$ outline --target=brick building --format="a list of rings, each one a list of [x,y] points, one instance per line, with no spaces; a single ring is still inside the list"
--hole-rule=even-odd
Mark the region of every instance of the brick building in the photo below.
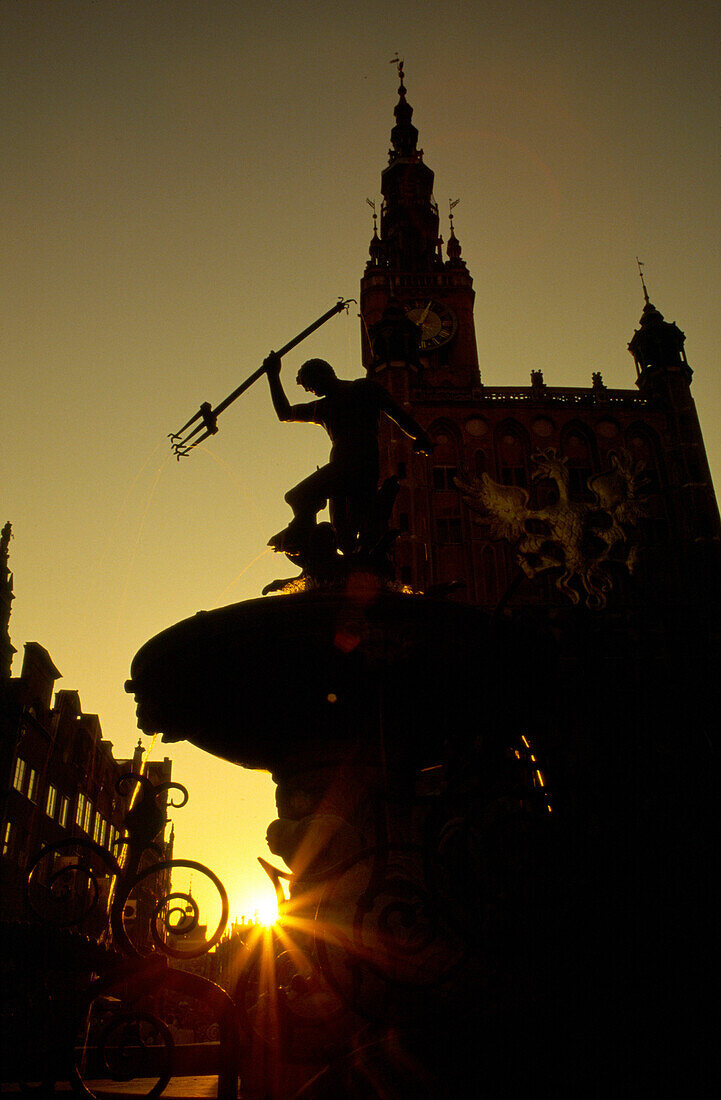
[[[719,574],[719,515],[691,387],[692,371],[684,353],[684,334],[652,305],[646,292],[641,322],[629,345],[636,367],[628,389],[608,389],[599,373],[577,388],[547,386],[540,370],[531,370],[529,387],[505,387],[481,376],[475,337],[473,281],[452,223],[444,257],[432,173],[424,162],[402,76],[388,165],[383,171],[380,234],[375,229],[361,286],[362,348],[364,366],[430,433],[436,445],[432,458],[413,454],[407,437],[385,421],[382,428],[382,473],[401,475],[393,525],[401,531],[396,554],[401,579],[419,591],[459,581],[465,587],[456,597],[487,608],[568,605],[569,600],[594,603],[593,586],[603,572],[601,602],[614,606],[631,601],[650,583],[656,603],[674,607],[692,602],[702,617],[711,578]],[[604,518],[584,514],[608,510],[609,483],[592,480],[613,472],[621,459],[623,475],[636,472],[637,521],[624,546],[607,555],[599,543],[596,556],[581,542],[603,534]],[[457,486],[484,480],[493,499],[484,504]],[[525,571],[512,547],[525,524],[525,535],[547,536],[526,541]],[[629,582],[629,557],[640,578],[635,595]],[[510,510],[514,523],[498,522]]]
[[[596,1052],[598,1078],[642,1080],[649,1096],[706,1095],[713,1038],[705,1008],[714,989],[706,952],[715,935],[717,905],[718,670],[721,653],[721,527],[681,331],[651,303],[643,279],[640,324],[629,340],[629,387],[609,390],[599,372],[576,387],[554,387],[532,368],[529,387],[501,386],[480,372],[473,320],[474,286],[452,224],[444,255],[430,169],[423,162],[402,75],[387,167],[382,172],[383,203],[361,283],[363,365],[428,432],[436,444],[431,457],[414,453],[407,437],[387,421],[381,428],[381,473],[401,480],[393,516],[399,577],[414,589],[472,603],[486,612],[510,684],[494,714],[482,702],[466,717],[464,734],[478,740],[524,728],[547,775],[557,832],[559,869],[553,904],[558,940],[548,982],[564,990],[559,1001],[584,1005],[580,1017],[571,1010],[566,1025]],[[684,1061],[661,1049],[658,1040],[670,1023]],[[555,1030],[538,1028],[550,1043]]]
[[[8,632],[12,598],[12,577],[8,568],[10,523],[4,527],[0,544],[0,658],[0,823],[2,843],[0,858],[0,918],[14,920],[25,918],[25,886],[28,868],[43,846],[73,837],[90,840],[118,856],[123,848],[124,823],[134,788],[129,783],[119,792],[116,785],[122,774],[144,772],[154,784],[170,783],[172,768],[170,758],[143,764],[144,750],[139,741],[132,759],[115,759],[112,743],[104,739],[99,716],[83,712],[78,691],[63,689],[52,694],[60,674],[47,651],[36,642],[26,643],[20,676],[11,676],[12,646]],[[109,889],[109,879],[101,879],[101,889]]]

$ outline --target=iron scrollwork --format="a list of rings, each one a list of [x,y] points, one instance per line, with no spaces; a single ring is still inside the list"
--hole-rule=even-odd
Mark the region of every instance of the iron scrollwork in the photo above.
[[[127,772],[116,782],[117,794],[130,802],[121,833],[111,851],[86,837],[68,838],[43,848],[30,865],[26,886],[28,911],[48,924],[77,931],[105,946],[108,960],[76,1007],[77,1034],[66,1074],[77,1094],[95,1098],[92,1082],[99,1079],[125,1081],[139,1077],[155,1079],[146,1096],[160,1096],[177,1069],[173,1033],[163,1017],[172,1001],[194,1002],[210,1021],[208,1027],[224,1047],[219,1056],[219,1097],[237,1095],[237,1027],[233,1003],[225,992],[201,974],[170,968],[169,959],[181,966],[208,954],[219,942],[228,923],[229,903],[223,883],[207,866],[194,860],[162,859],[167,806],[178,808],[188,803],[188,790],[178,783],[153,784],[147,776]],[[200,927],[201,911],[192,894],[172,888],[173,873],[187,871],[210,882],[219,899],[219,919],[209,935]],[[167,796],[171,790],[180,793],[177,801]],[[62,1032],[69,1034],[67,1020]]]

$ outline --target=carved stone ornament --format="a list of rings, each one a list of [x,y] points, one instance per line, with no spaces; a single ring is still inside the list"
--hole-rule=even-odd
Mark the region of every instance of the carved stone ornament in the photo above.
[[[479,515],[475,522],[490,522],[491,538],[513,542],[518,563],[529,578],[551,569],[557,570],[556,587],[576,605],[584,598],[587,607],[598,609],[604,607],[613,582],[608,565],[617,562],[633,572],[638,557],[639,537],[638,522],[649,510],[643,492],[648,481],[644,466],[624,451],[610,454],[611,469],[587,479],[586,485],[593,501],[571,500],[569,461],[552,449],[536,451],[531,457],[535,467],[532,476],[534,482],[545,480],[555,483],[558,499],[539,508],[529,507],[530,491],[520,486],[497,484],[485,472],[480,479],[455,480],[470,509]]]

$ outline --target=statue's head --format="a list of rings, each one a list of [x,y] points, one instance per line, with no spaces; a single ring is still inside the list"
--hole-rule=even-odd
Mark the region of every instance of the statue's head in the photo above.
[[[319,396],[323,396],[330,392],[337,378],[331,365],[323,359],[314,358],[307,361],[300,367],[297,376],[297,383],[307,390]]]

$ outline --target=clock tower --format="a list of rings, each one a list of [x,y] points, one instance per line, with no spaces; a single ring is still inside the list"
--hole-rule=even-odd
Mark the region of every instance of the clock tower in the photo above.
[[[363,320],[363,362],[398,398],[408,394],[409,387],[465,391],[469,397],[480,384],[473,317],[474,288],[452,225],[444,256],[438,209],[433,194],[434,173],[423,161],[423,151],[417,147],[418,131],[412,123],[413,109],[407,101],[402,65],[399,65],[400,86],[387,168],[382,171],[380,236],[375,228],[369,258],[361,284],[361,312]],[[408,319],[418,327],[417,355],[411,354],[403,335]]]
[[[708,587],[717,585],[717,568],[703,563],[718,560],[719,519],[680,329],[666,322],[647,300],[639,329],[628,347],[636,360],[637,388],[609,389],[597,370],[589,384],[559,387],[546,382],[540,369],[530,371],[530,386],[502,386],[480,375],[473,314],[474,286],[453,227],[452,202],[447,243],[442,243],[431,169],[424,163],[401,68],[388,166],[382,171],[382,205],[360,286],[363,366],[427,432],[435,446],[430,456],[413,453],[411,441],[387,420],[379,435],[381,478],[396,475],[401,483],[390,525],[400,533],[394,548],[398,579],[416,591],[453,590],[453,598],[506,615],[570,614],[573,606],[610,603],[625,615],[633,596],[640,610],[658,602],[661,591],[673,606],[690,603],[692,592],[702,614]],[[639,512],[622,551],[591,530],[602,501],[620,508],[617,498],[603,495],[620,463],[637,472],[645,487],[629,489]],[[606,530],[617,530],[606,507]],[[601,595],[593,587],[601,575]]]
[[[526,1034],[535,1033],[549,1079],[569,1073],[557,1094],[576,1097],[609,1070],[606,1092],[618,1091],[619,1072],[631,1089],[661,1098],[700,1092],[681,1078],[692,1063],[706,1074],[709,1027],[707,944],[713,941],[714,855],[709,844],[717,814],[714,749],[721,616],[721,525],[695,403],[683,332],[650,303],[644,282],[644,313],[628,347],[636,364],[636,386],[609,388],[598,369],[571,386],[557,386],[531,363],[530,385],[504,385],[480,375],[473,317],[474,288],[452,226],[445,247],[441,239],[431,171],[424,162],[401,71],[388,166],[382,172],[383,203],[361,284],[363,366],[423,428],[435,445],[431,455],[416,454],[409,439],[386,419],[380,433],[381,478],[396,475],[401,483],[391,520],[397,577],[414,591],[468,603],[486,612],[491,644],[506,678],[495,717],[480,706],[447,723],[448,744],[490,744],[519,722],[547,771],[535,775],[554,816],[553,945],[544,966],[553,1005],[543,1006]],[[680,1004],[693,1007],[668,1055],[657,1041]],[[450,706],[455,696],[439,666],[436,679]],[[673,1053],[697,1043],[698,1055],[689,1062]],[[469,782],[487,766],[471,764]],[[699,929],[690,948],[684,929]],[[520,1097],[530,1086],[501,1092]]]
[[[401,533],[395,549],[400,580],[418,590],[463,581],[466,599],[479,602],[473,579],[478,572],[470,525],[453,478],[468,465],[463,426],[473,416],[481,391],[473,312],[474,298],[473,282],[454,231],[451,203],[449,236],[445,249],[439,226],[439,210],[433,195],[434,172],[424,162],[400,63],[400,81],[387,168],[382,171],[380,232],[375,225],[367,265],[361,281],[362,355],[365,368],[424,428],[432,430],[435,447],[432,459],[413,453],[409,440],[391,424],[382,425],[380,443],[382,475],[397,475],[401,483],[392,522]]]

